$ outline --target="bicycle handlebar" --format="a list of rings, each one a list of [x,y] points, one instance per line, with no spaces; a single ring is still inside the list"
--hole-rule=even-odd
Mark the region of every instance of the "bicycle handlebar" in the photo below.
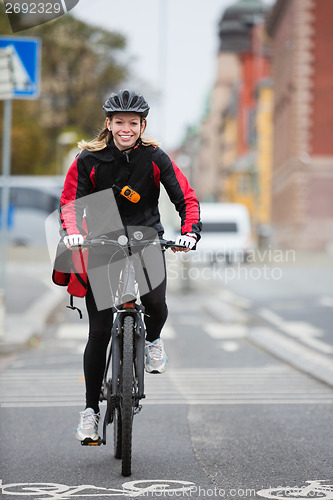
[[[175,241],[162,239],[150,240],[136,239],[133,237],[129,239],[124,235],[120,235],[117,239],[111,239],[103,236],[96,238],[85,240],[83,244],[77,245],[72,245],[73,248],[87,247],[91,247],[100,245],[104,245],[117,246],[121,248],[129,247],[145,247],[152,244],[155,245],[159,245],[163,248],[188,248],[183,245],[176,245]],[[123,238],[123,240],[120,239]]]

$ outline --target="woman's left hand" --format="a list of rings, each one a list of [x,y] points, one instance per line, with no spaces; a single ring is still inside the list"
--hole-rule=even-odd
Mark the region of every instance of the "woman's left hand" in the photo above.
[[[187,234],[185,235],[178,236],[175,242],[175,245],[180,245],[180,246],[176,248],[172,248],[173,253],[178,252],[188,252],[196,246],[197,241],[196,237],[188,234]]]

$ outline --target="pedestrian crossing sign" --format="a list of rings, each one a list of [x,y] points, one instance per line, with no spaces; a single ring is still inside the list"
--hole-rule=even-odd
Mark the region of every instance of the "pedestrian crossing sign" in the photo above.
[[[34,99],[38,98],[40,90],[40,39],[25,37],[0,37],[0,67],[3,77],[0,82],[0,99],[14,98],[15,99]]]

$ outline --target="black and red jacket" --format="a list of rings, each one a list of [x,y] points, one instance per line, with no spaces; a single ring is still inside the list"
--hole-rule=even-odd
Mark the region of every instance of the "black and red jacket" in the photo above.
[[[161,236],[164,230],[161,221],[158,205],[160,190],[160,182],[164,186],[169,197],[181,217],[181,234],[195,233],[199,240],[201,228],[199,203],[194,191],[181,171],[165,152],[158,147],[152,146],[145,146],[140,143],[128,154],[120,151],[112,142],[100,151],[83,150],[75,159],[68,171],[65,181],[61,199],[62,214],[61,219],[63,235],[70,234],[84,234],[86,228],[82,227],[83,221],[82,214],[70,208],[72,202],[90,194],[117,186],[121,188],[128,184],[140,195],[140,200],[136,203],[132,203],[125,198],[117,196],[117,205],[122,222],[124,226],[146,226],[154,228]],[[63,285],[67,284],[68,278],[58,274],[53,276],[55,283]],[[71,294],[83,296],[85,292],[75,293],[76,287],[72,286]],[[87,232],[89,233],[89,220],[87,220]]]

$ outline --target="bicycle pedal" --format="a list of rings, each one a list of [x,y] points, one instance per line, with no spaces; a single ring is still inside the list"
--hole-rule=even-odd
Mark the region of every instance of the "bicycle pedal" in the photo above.
[[[134,415],[138,414],[142,409],[142,405],[138,405],[138,406],[134,408]]]
[[[93,440],[90,438],[85,438],[82,442],[81,440],[81,445],[84,446],[99,446],[103,444],[103,442],[102,438],[98,437],[100,438],[97,440]]]

